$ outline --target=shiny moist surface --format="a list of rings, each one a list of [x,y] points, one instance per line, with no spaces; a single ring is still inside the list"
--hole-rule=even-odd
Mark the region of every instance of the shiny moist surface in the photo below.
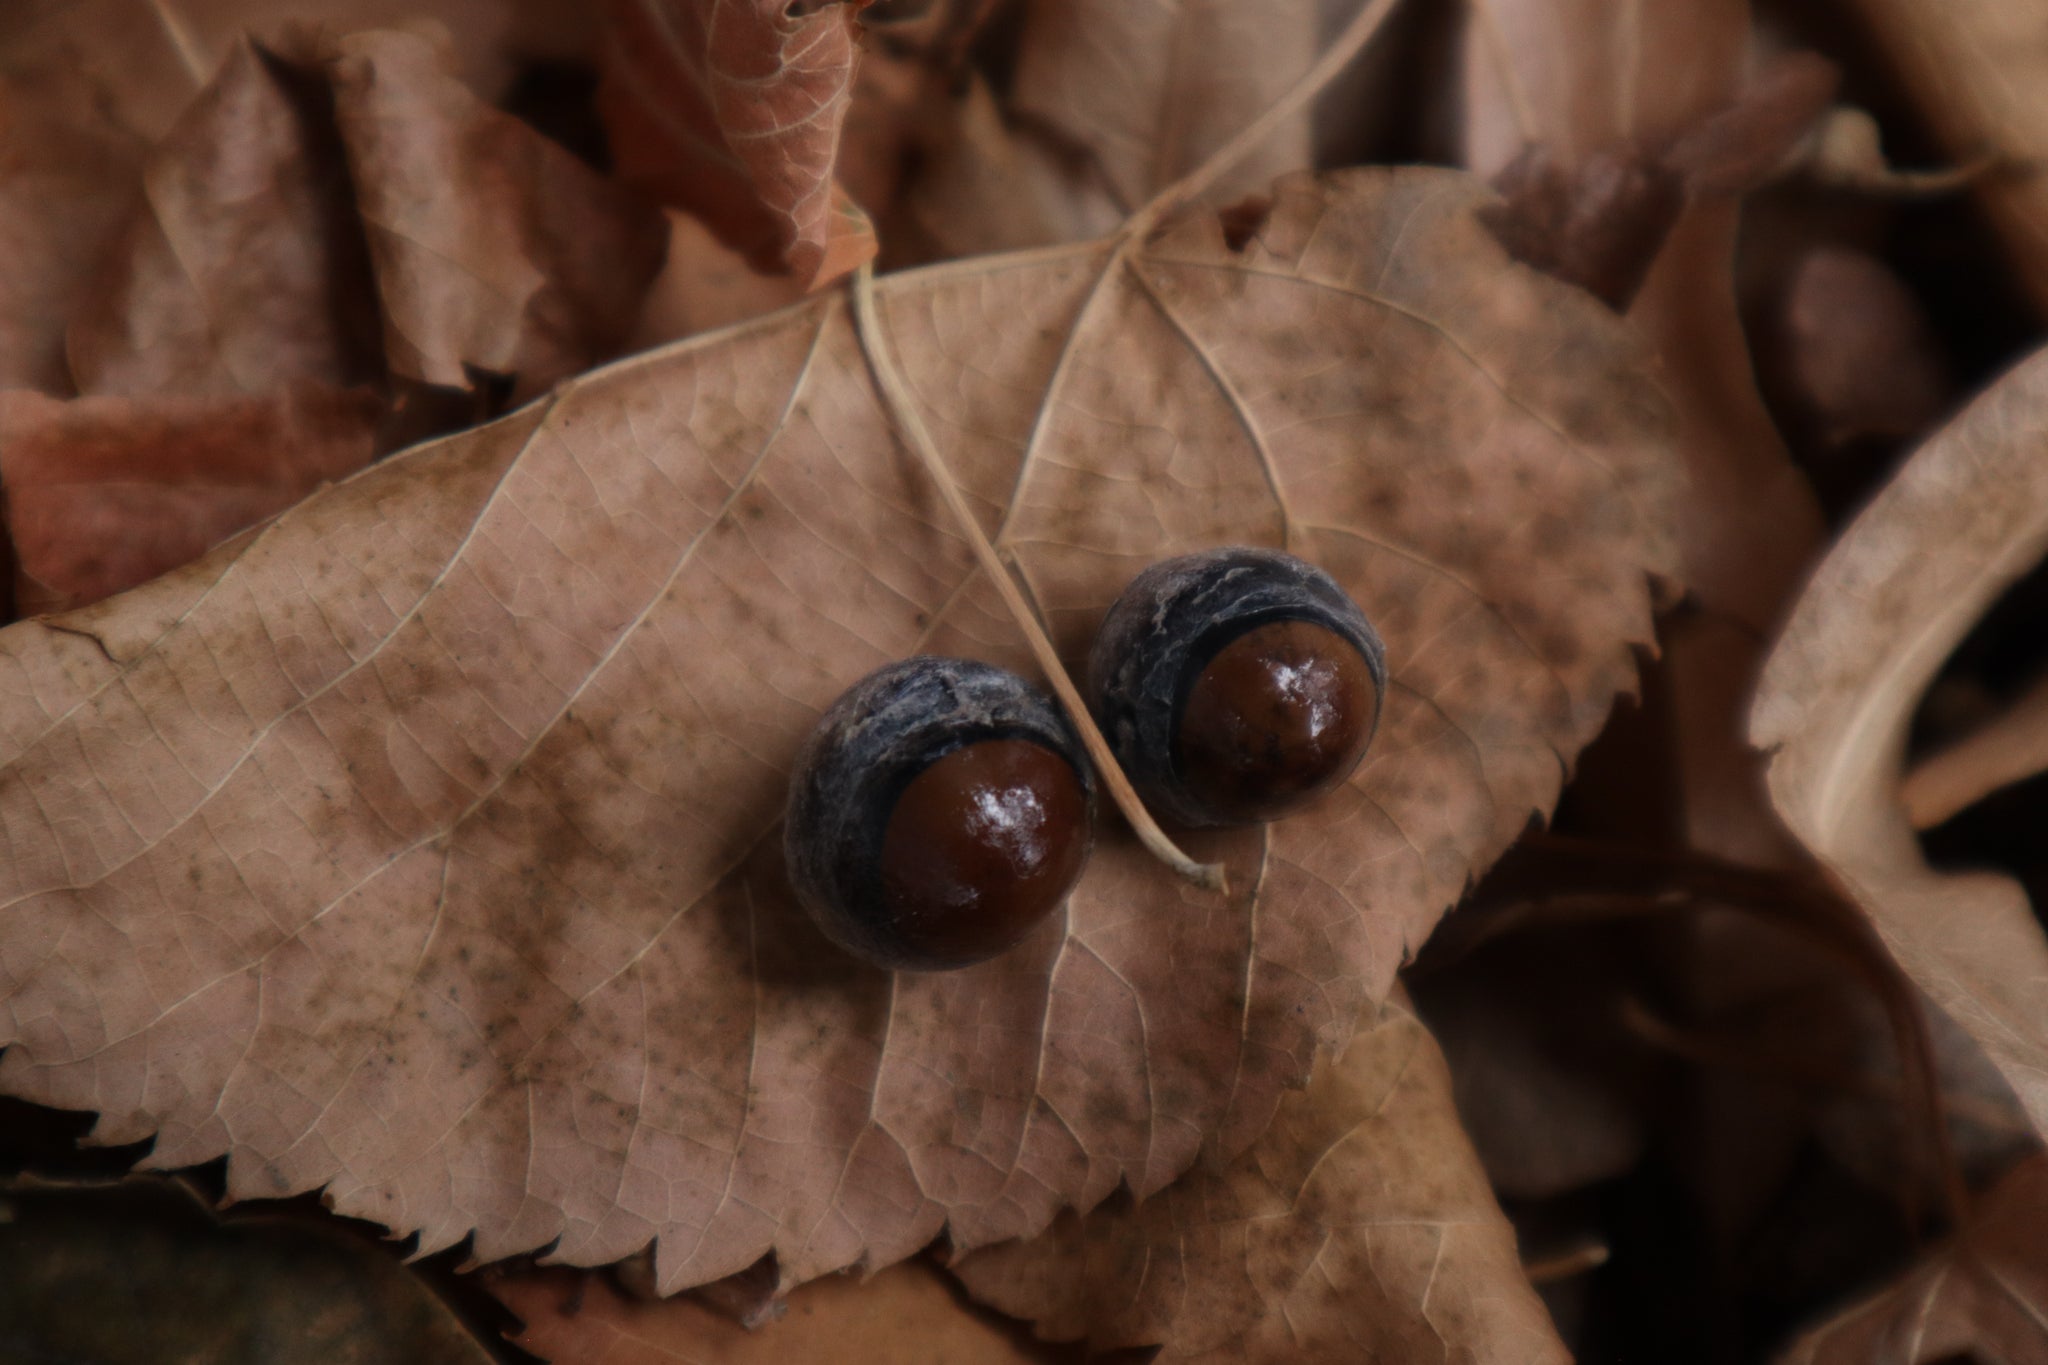
[[[1005,738],[974,742],[942,755],[904,786],[887,821],[878,858],[883,911],[895,936],[925,965],[962,964],[990,957],[1019,941],[1066,897],[1084,868],[1091,840],[1086,791],[1070,762],[1050,749],[1029,739]]]
[[[1358,766],[1372,735],[1379,698],[1370,666],[1354,645],[1328,628],[1305,620],[1279,620],[1252,627],[1217,651],[1185,686],[1175,729],[1175,761],[1180,778],[1192,794],[1220,817],[1243,821],[1267,820],[1292,810],[1342,782]]]

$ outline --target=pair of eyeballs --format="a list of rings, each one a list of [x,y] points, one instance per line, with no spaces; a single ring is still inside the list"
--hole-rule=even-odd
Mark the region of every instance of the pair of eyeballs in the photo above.
[[[1022,677],[982,662],[925,656],[886,666],[855,684],[824,715],[799,755],[785,827],[786,858],[797,897],[827,936],[861,958],[890,969],[943,970],[989,959],[1019,942],[1073,890],[1092,848],[1096,786],[1077,734],[1056,705]],[[1147,805],[1184,825],[1215,826],[1268,821],[1298,809],[1344,781],[1361,761],[1376,726],[1386,679],[1383,646],[1368,619],[1328,575],[1291,555],[1269,550],[1231,547],[1155,564],[1133,580],[1105,618],[1089,661],[1090,705],[1116,758]]]

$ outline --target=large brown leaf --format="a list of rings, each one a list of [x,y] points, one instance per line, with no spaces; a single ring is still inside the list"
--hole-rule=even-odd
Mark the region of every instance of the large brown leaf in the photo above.
[[[561,1260],[602,1263],[658,1241],[655,1278],[665,1291],[738,1271],[772,1248],[786,1282],[906,1255],[947,1226],[963,1248],[1043,1228],[1060,1207],[1163,1188],[1210,1139],[1225,1157],[1244,1148],[1468,884],[1555,797],[1572,755],[1599,727],[1649,629],[1645,574],[1670,566],[1667,418],[1625,330],[1588,298],[1509,262],[1472,216],[1485,191],[1448,171],[1294,179],[1241,253],[1205,218],[1128,249],[1098,243],[965,263],[884,281],[879,308],[963,489],[1014,558],[1069,659],[1127,578],[1160,556],[1222,541],[1284,543],[1328,566],[1377,618],[1395,675],[1375,751],[1348,787],[1300,818],[1194,841],[1234,870],[1230,900],[1176,883],[1114,825],[1064,912],[1004,958],[957,974],[885,976],[832,951],[789,901],[777,838],[790,760],[820,710],[859,674],[921,649],[1029,667],[1027,651],[879,407],[841,299],[833,297],[572,381],[544,405],[386,462],[190,569],[95,609],[0,634],[0,815],[11,840],[0,941],[0,1084],[41,1102],[100,1110],[104,1141],[160,1132],[153,1160],[173,1165],[227,1153],[238,1194],[328,1186],[335,1205],[446,1247],[474,1227],[482,1259],[558,1239]]]
[[[2019,884],[1995,874],[1937,875],[1922,856],[1899,791],[1908,728],[1920,697],[1950,652],[2001,591],[2048,553],[2048,471],[2039,454],[2048,423],[2048,355],[2037,353],[1987,390],[1920,449],[1838,540],[1800,597],[1767,661],[1751,718],[1752,739],[1775,752],[1768,773],[1771,796],[1787,824],[1867,910],[1901,965],[1980,1044],[2011,1085],[2038,1130],[2048,1130],[2048,939]]]
[[[1320,1063],[1306,1091],[1286,1097],[1270,1130],[1226,1170],[1195,1172],[1152,1200],[1061,1217],[1047,1236],[978,1251],[955,1269],[973,1295],[1006,1313],[1031,1319],[1053,1340],[1085,1339],[1094,1349],[1163,1344],[1159,1361],[1298,1363],[1433,1359],[1523,1365],[1570,1360],[1517,1260],[1515,1236],[1458,1121],[1442,1054],[1404,1002],[1389,1002],[1336,1063]]]

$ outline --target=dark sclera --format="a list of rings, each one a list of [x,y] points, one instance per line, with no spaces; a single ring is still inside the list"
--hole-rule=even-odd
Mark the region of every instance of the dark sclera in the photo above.
[[[1143,798],[1160,813],[1189,825],[1239,824],[1271,819],[1300,808],[1343,782],[1360,763],[1375,731],[1386,681],[1383,644],[1362,611],[1324,571],[1284,552],[1239,547],[1204,552],[1161,562],[1136,577],[1107,614],[1090,659],[1091,700],[1105,736]]]
[[[1015,674],[973,661],[920,656],[885,668],[854,684],[824,716],[799,757],[784,837],[788,868],[800,901],[829,938],[869,962],[892,969],[937,970],[983,962],[1017,943],[1064,900],[1081,874],[1093,841],[1093,784],[1077,738],[1052,702]]]

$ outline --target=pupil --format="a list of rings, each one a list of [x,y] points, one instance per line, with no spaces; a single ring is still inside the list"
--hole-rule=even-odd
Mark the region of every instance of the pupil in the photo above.
[[[1185,787],[1219,819],[1234,821],[1266,820],[1292,810],[1345,780],[1360,761],[1370,738],[1379,702],[1368,665],[1351,643],[1325,626],[1302,620],[1278,620],[1251,627],[1215,653],[1185,690],[1176,731],[1176,768]]]

